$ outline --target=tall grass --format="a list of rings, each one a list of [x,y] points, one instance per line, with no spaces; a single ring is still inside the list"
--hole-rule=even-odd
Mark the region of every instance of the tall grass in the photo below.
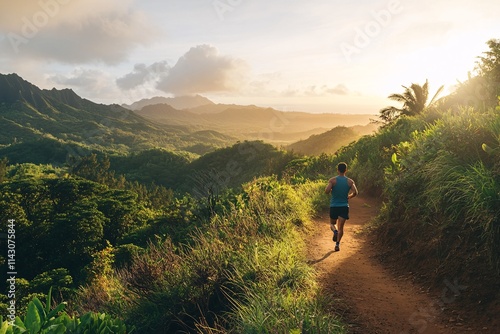
[[[319,201],[324,184],[310,183],[294,186],[279,182],[274,178],[262,178],[245,185],[243,192],[224,214],[216,215],[193,235],[189,246],[175,245],[167,239],[152,243],[144,254],[136,255],[130,267],[115,273],[105,280],[119,285],[94,284],[82,289],[80,308],[86,310],[96,305],[96,299],[102,296],[99,308],[123,315],[127,322],[137,327],[139,332],[160,333],[179,331],[213,333],[341,333],[345,330],[337,319],[328,313],[319,295],[314,272],[306,263],[303,236],[310,223],[309,219]],[[127,298],[105,298],[121,294]],[[93,293],[93,298],[84,298],[89,293]]]
[[[417,267],[426,266],[419,262],[423,256],[435,263],[436,269],[429,274],[438,276],[446,275],[460,276],[464,273],[470,274],[479,271],[500,274],[500,176],[498,172],[499,151],[493,149],[489,152],[483,149],[485,143],[496,148],[499,136],[497,131],[500,118],[499,112],[479,113],[469,107],[458,112],[443,113],[440,119],[428,125],[424,131],[415,132],[410,140],[397,146],[399,167],[391,173],[386,169],[385,190],[387,201],[381,216],[382,223],[381,236],[393,246],[393,251],[411,258],[407,265]]]

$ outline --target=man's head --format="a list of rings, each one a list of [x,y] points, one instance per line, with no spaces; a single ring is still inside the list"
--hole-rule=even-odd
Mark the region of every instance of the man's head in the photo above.
[[[342,162],[338,164],[337,167],[338,172],[342,173],[342,174],[346,172],[347,168],[347,164],[343,162]]]

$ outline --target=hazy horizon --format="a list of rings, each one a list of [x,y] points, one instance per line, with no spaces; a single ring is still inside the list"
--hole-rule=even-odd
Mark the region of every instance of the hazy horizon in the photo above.
[[[445,0],[437,3],[429,0],[413,3],[397,0],[349,3],[321,0],[311,2],[278,0],[274,2],[217,0],[211,1],[124,1],[112,0],[105,3],[89,0],[41,0],[36,2],[0,0],[0,73],[16,73],[41,88],[72,88],[78,95],[95,102],[107,104],[128,104],[150,97],[200,94],[217,103],[266,106],[280,110],[325,113],[377,114],[378,110],[393,103],[386,97],[413,83],[423,84],[428,78],[431,95],[441,85],[446,86],[443,95],[450,93],[457,82],[466,80],[477,59],[487,48],[486,42],[494,37],[500,25],[496,17],[500,4],[484,0],[474,2]]]

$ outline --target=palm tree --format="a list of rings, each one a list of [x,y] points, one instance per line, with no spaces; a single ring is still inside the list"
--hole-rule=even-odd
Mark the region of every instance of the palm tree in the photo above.
[[[413,83],[410,87],[402,86],[405,90],[403,94],[392,94],[387,98],[403,103],[402,109],[391,106],[384,108],[380,110],[380,118],[385,123],[389,123],[395,120],[401,115],[414,116],[419,114],[424,110],[434,104],[437,97],[442,90],[444,86],[441,86],[434,95],[430,102],[427,104],[429,91],[428,90],[428,79],[423,86]]]

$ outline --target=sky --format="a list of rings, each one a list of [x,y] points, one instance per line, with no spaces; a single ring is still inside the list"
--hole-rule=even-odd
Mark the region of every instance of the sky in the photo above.
[[[71,88],[80,96],[99,103],[130,103],[155,96],[204,95],[216,103],[267,106],[286,111],[377,114],[380,109],[397,103],[386,98],[390,94],[403,92],[403,86],[429,81],[431,95],[443,84],[445,94],[451,93],[458,82],[466,80],[469,72],[473,73],[477,57],[488,50],[486,41],[500,38],[500,2],[489,0],[354,0],[141,0],[0,0],[0,74],[16,73],[41,88]]]

